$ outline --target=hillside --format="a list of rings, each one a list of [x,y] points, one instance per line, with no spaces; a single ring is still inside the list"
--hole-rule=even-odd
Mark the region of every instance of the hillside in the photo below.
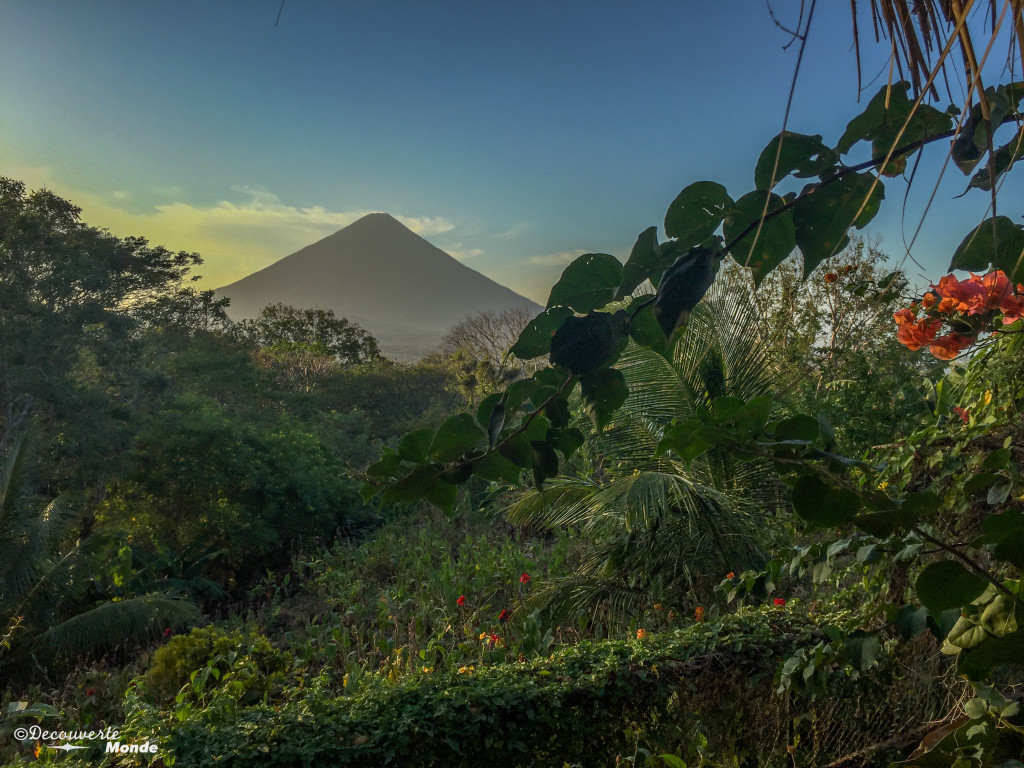
[[[234,320],[254,317],[267,304],[281,302],[303,308],[317,307],[330,310],[361,325],[378,339],[385,356],[411,361],[436,348],[443,334],[463,317],[486,310],[499,310],[522,305],[539,312],[540,306],[466,266],[415,233],[386,213],[373,213],[241,280],[216,290],[218,295],[231,298],[229,313]]]

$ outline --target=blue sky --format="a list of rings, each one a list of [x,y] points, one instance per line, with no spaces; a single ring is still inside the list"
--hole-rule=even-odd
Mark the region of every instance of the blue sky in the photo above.
[[[736,197],[752,189],[753,163],[780,128],[798,47],[772,23],[765,3],[756,0],[615,2],[326,2],[287,0],[276,27],[280,0],[201,2],[3,0],[0,12],[0,173],[55,190],[83,207],[86,222],[203,255],[207,288],[233,281],[374,211],[388,211],[473,268],[542,303],[565,263],[580,252],[603,251],[625,258],[638,232],[662,221],[668,203],[688,182],[718,180]],[[859,107],[848,3],[822,2],[817,9],[789,127],[834,142]],[[984,217],[987,198],[978,191],[952,203],[967,181],[950,169],[913,253],[926,269],[906,265],[921,281],[938,279],[960,239]],[[903,182],[887,182],[887,206],[869,230],[898,261],[930,194],[943,149],[930,151],[903,213]],[[875,45],[863,29],[865,80],[882,73],[870,96],[886,79],[887,45]],[[799,0],[772,0],[779,21],[795,24]],[[1021,199],[1016,180],[1003,199]]]

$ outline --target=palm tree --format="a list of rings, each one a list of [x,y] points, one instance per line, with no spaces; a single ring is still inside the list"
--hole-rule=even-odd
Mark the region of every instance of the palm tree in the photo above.
[[[6,650],[15,656],[28,651],[76,655],[146,634],[156,627],[178,626],[197,617],[195,604],[172,591],[154,591],[121,600],[102,602],[84,610],[81,605],[95,573],[95,558],[102,540],[95,536],[80,540],[60,552],[55,551],[81,520],[81,512],[66,498],[55,499],[40,509],[30,493],[30,469],[34,438],[30,432],[12,441],[0,473],[0,664]]]
[[[762,567],[784,503],[780,486],[768,464],[740,460],[717,447],[688,463],[672,453],[654,455],[665,428],[675,419],[683,421],[721,406],[715,398],[733,396],[745,400],[772,393],[772,373],[752,304],[745,292],[718,281],[695,311],[674,346],[670,360],[631,343],[618,364],[630,385],[630,395],[610,430],[588,441],[597,468],[587,477],[558,477],[542,492],[524,492],[506,512],[513,524],[580,528],[590,546],[574,576],[553,583],[536,595],[533,604],[552,612],[557,619],[589,612],[597,622],[618,623],[655,602],[684,609],[713,600],[712,589],[727,573]]]

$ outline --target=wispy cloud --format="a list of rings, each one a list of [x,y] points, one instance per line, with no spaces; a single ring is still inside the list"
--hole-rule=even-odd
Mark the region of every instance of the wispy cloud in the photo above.
[[[204,277],[203,284],[212,287],[232,282],[346,226],[373,210],[333,211],[322,206],[298,207],[284,203],[273,193],[258,187],[242,186],[231,188],[239,200],[222,200],[206,207],[180,201],[164,203],[142,211],[127,210],[124,206],[132,200],[131,192],[119,191],[107,196],[76,190],[58,182],[46,168],[5,169],[12,176],[24,180],[30,188],[45,186],[81,207],[83,220],[91,225],[106,228],[118,236],[139,235],[172,249],[200,252],[205,262],[198,270]],[[426,237],[451,231],[455,226],[443,217],[393,215],[413,231]],[[162,190],[182,198],[185,193],[177,188]],[[466,250],[466,259],[476,253]]]
[[[503,232],[495,235],[496,238],[506,240],[514,239],[526,233],[530,230],[531,226],[528,222],[520,222]]]
[[[462,261],[483,255],[484,251],[479,248],[465,248],[462,242],[460,242],[449,245],[451,246],[439,245],[443,250],[457,260]]]
[[[579,249],[578,250],[564,251],[542,255],[538,255],[532,256],[527,259],[527,263],[542,266],[563,266],[571,262],[580,256],[584,255],[588,251]]]

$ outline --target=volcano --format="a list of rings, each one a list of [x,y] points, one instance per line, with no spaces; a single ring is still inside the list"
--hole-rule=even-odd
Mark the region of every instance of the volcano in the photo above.
[[[304,309],[317,308],[328,310],[363,327],[378,340],[385,356],[410,362],[437,348],[446,331],[465,317],[487,310],[500,311],[513,307],[524,307],[536,314],[542,307],[463,264],[419,236],[386,212],[366,215],[350,225],[242,279],[216,290],[217,296],[232,299],[227,312],[233,320],[254,318],[265,305],[279,302]]]

